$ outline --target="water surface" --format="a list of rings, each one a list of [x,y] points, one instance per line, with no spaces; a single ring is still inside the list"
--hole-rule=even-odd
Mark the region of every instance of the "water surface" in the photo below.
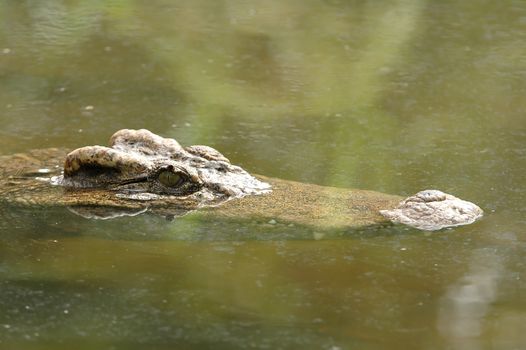
[[[526,57],[526,4],[522,1],[308,1],[201,1],[135,2],[0,1],[0,150],[3,155],[43,147],[74,147],[106,143],[113,132],[121,128],[145,128],[186,145],[205,144],[214,147],[251,172],[308,183],[409,195],[425,188],[438,188],[479,204],[487,215],[474,225],[428,234],[401,227],[335,231],[250,220],[210,221],[193,214],[170,222],[162,218],[145,216],[104,221],[85,220],[64,209],[1,207],[5,218],[0,225],[0,348],[19,349],[209,348],[416,349],[521,349],[526,345],[525,263]]]

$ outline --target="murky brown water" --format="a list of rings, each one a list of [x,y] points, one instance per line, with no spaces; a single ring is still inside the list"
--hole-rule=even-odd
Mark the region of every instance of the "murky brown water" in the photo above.
[[[209,222],[192,215],[171,222],[148,216],[102,221],[84,220],[64,210],[29,209],[22,211],[4,207],[0,231],[0,348],[15,349],[269,348],[274,349],[521,349],[525,347],[526,200],[526,2],[518,1],[427,2],[423,1],[199,1],[135,2],[0,1],[0,154],[52,146],[71,147],[104,143],[119,128],[145,128],[187,144],[207,144],[218,149],[251,172],[316,184],[369,189],[406,196],[424,188],[439,188],[481,205],[487,216],[475,225],[429,234],[397,227],[366,231],[321,232],[317,229],[250,222]]]

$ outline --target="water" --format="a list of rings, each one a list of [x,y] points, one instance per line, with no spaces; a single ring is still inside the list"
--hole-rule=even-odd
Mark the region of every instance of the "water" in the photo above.
[[[526,347],[525,260],[526,60],[525,43],[526,4],[522,1],[427,2],[423,1],[201,1],[139,2],[125,1],[72,3],[59,1],[25,2],[0,1],[0,151],[6,154],[44,147],[102,144],[119,128],[146,128],[182,143],[211,145],[251,172],[315,184],[368,189],[407,196],[425,188],[438,188],[479,204],[485,211],[485,218],[474,225],[428,234],[399,227],[338,232],[246,220],[212,222],[192,215],[169,222],[162,218],[144,216],[106,221],[83,220],[64,209],[9,209],[8,218],[0,224],[0,348],[21,349],[263,348],[362,349],[518,349]]]

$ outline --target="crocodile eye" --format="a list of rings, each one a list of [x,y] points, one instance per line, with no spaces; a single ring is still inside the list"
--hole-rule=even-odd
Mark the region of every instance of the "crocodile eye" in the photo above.
[[[162,185],[169,187],[177,187],[181,185],[184,181],[184,180],[183,176],[179,173],[173,172],[168,170],[164,170],[159,173],[158,178]]]

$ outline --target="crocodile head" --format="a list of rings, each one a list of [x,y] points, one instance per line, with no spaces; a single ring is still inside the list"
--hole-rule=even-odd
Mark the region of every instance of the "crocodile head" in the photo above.
[[[229,160],[213,148],[206,146],[196,146],[182,147],[175,139],[164,138],[146,130],[136,130],[124,129],[117,132],[111,137],[109,147],[99,146],[87,146],[72,151],[66,157],[63,174],[55,179],[53,183],[72,189],[104,189],[114,192],[117,197],[132,200],[147,201],[178,197],[191,198],[198,204],[209,204],[218,203],[228,199],[248,195],[270,192],[270,185],[255,178],[241,168],[231,164]]]

